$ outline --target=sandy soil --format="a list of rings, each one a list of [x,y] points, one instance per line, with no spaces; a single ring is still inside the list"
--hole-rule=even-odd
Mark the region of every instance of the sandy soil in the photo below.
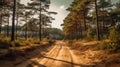
[[[104,62],[102,62],[101,58],[99,58],[97,57],[103,54],[103,52],[99,51],[94,51],[88,50],[83,52],[70,49],[67,45],[66,47],[66,43],[62,41],[58,41],[55,43],[57,44],[49,48],[39,48],[35,50],[28,54],[26,55],[28,56],[22,57],[18,57],[16,61],[0,61],[0,67],[120,67],[119,64],[114,64],[110,65],[111,63],[106,65]]]
[[[74,67],[74,65],[76,65],[80,67],[80,65],[75,63],[74,63],[73,59],[76,60],[78,59],[73,58],[72,54],[71,54],[70,50],[66,45],[66,43],[59,41],[58,41],[54,47],[47,53],[45,55],[39,56],[39,55],[24,62],[15,66],[16,67]]]

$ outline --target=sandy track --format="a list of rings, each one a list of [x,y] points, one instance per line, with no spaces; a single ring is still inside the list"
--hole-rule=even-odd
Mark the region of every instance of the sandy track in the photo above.
[[[30,59],[22,63],[15,66],[16,67],[80,67],[80,65],[73,62],[76,62],[73,60],[79,60],[74,56],[73,56],[72,52],[66,45],[65,47],[66,44],[64,42],[60,41],[59,40],[56,44],[49,52],[42,56],[36,55],[36,57]]]
[[[69,45],[65,42],[61,41],[57,41],[56,44],[50,47],[46,47],[38,48],[31,52],[25,55],[25,58],[24,56],[20,57],[22,56],[19,57],[19,55],[16,61],[0,61],[0,67],[120,67],[120,65],[119,64],[115,64],[114,66],[113,62],[111,65],[102,61],[101,58],[97,57],[100,56],[104,53],[101,53],[101,51],[91,51],[93,50],[80,51],[72,49],[66,45]]]
[[[31,54],[30,56],[33,55],[33,57],[29,58],[26,60],[22,61],[22,63],[15,64],[14,66],[9,66],[12,67],[120,67],[120,65],[115,64],[114,66],[114,64],[112,65],[107,64],[107,65],[103,62],[102,61],[102,60],[95,56],[103,55],[102,54],[104,53],[100,54],[102,53],[98,53],[102,51],[91,51],[93,50],[80,51],[72,49],[66,45],[69,45],[65,42],[61,41],[57,41],[56,44],[49,48],[40,48],[36,49],[33,53],[29,53]],[[29,56],[29,55],[27,56],[28,58]],[[4,67],[3,65],[2,67]]]

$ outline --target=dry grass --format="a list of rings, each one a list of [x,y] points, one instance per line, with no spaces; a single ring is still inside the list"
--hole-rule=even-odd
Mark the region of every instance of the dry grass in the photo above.
[[[79,41],[73,42],[69,45],[73,51],[74,50],[75,50],[74,53],[79,56],[82,61],[81,63],[85,64],[89,64],[92,65],[92,64],[96,67],[120,67],[120,53],[109,53],[111,54],[108,53],[104,50],[95,50],[95,48],[104,43],[109,43],[109,40],[105,40],[103,41]]]

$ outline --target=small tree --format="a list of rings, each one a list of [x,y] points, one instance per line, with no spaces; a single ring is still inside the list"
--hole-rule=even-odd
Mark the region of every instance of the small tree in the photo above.
[[[87,31],[87,37],[90,41],[93,37],[93,32],[92,28],[89,28]]]
[[[119,43],[120,41],[120,36],[118,32],[115,27],[111,27],[110,30],[109,38],[111,41],[111,42],[115,43]]]

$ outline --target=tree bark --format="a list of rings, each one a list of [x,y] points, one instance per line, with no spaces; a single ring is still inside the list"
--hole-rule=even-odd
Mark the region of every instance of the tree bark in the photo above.
[[[14,36],[15,38],[15,19],[16,7],[16,0],[14,0],[13,11],[12,23],[12,27],[11,36],[11,41],[14,41],[15,40]]]
[[[40,42],[42,39],[41,30],[42,30],[41,26],[42,28],[41,21],[41,0],[40,2],[40,9],[39,20],[39,38]]]
[[[17,18],[16,29],[16,40],[17,38],[17,34],[18,30],[17,26],[18,28],[18,12],[17,14]]]
[[[9,37],[9,20],[10,16],[8,16],[8,20],[7,29],[7,37]]]
[[[98,20],[98,11],[97,4],[97,0],[95,0],[95,4],[96,16],[96,24],[97,28],[96,26],[97,30],[96,28],[97,36],[97,40],[100,40],[100,33]]]
[[[1,13],[0,20],[1,18],[0,27],[0,36],[2,32],[2,15]]]
[[[27,15],[26,18],[26,25],[25,34],[25,38],[27,41],[28,37],[28,26],[27,19]]]

